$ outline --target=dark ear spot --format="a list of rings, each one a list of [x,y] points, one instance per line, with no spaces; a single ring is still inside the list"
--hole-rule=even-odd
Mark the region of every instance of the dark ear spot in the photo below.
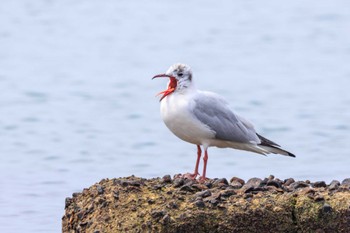
[[[189,76],[189,80],[192,81],[192,74],[190,72]]]

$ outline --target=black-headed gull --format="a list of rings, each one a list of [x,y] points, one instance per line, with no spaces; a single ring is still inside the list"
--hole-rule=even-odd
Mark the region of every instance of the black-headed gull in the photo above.
[[[196,88],[193,82],[193,76],[191,68],[187,65],[183,64],[173,64],[165,74],[160,74],[153,77],[154,78],[166,77],[170,79],[167,89],[158,94],[162,94],[160,101],[160,108],[161,116],[166,126],[179,138],[190,143],[197,145],[197,159],[194,172],[193,174],[187,173],[186,177],[194,179],[199,175],[198,168],[202,152],[201,145],[205,151],[203,159],[204,162],[202,175],[199,179],[206,180],[206,171],[208,156],[208,147],[215,146],[221,148],[231,148],[249,151],[265,155],[271,153],[295,157],[295,155],[283,149],[276,143],[258,134],[251,123],[233,112],[224,98],[214,93],[205,91],[201,91]]]

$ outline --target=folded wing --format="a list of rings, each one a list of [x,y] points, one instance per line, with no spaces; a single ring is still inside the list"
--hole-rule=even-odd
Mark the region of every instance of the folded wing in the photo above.
[[[216,139],[235,142],[259,144],[260,140],[252,124],[240,117],[234,114],[229,107],[226,101],[221,97],[213,93],[207,92],[201,92],[194,98],[194,102],[192,107],[193,113],[196,118],[215,132]]]

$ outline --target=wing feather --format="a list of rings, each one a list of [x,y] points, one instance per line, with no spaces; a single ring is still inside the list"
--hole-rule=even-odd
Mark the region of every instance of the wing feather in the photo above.
[[[254,143],[258,144],[260,141],[252,124],[240,117],[234,114],[229,107],[227,102],[221,97],[213,93],[209,92],[199,92],[194,99],[193,109],[193,113],[196,118],[216,133],[216,139],[235,142],[246,143]]]

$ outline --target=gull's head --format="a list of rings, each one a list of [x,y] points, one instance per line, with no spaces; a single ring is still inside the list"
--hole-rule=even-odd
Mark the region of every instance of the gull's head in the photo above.
[[[157,75],[152,78],[153,79],[155,78],[166,77],[170,79],[167,90],[158,93],[158,95],[163,94],[160,100],[160,101],[168,95],[178,90],[181,90],[190,87],[192,83],[192,71],[190,67],[187,65],[178,63],[173,65],[168,69],[166,73]]]

